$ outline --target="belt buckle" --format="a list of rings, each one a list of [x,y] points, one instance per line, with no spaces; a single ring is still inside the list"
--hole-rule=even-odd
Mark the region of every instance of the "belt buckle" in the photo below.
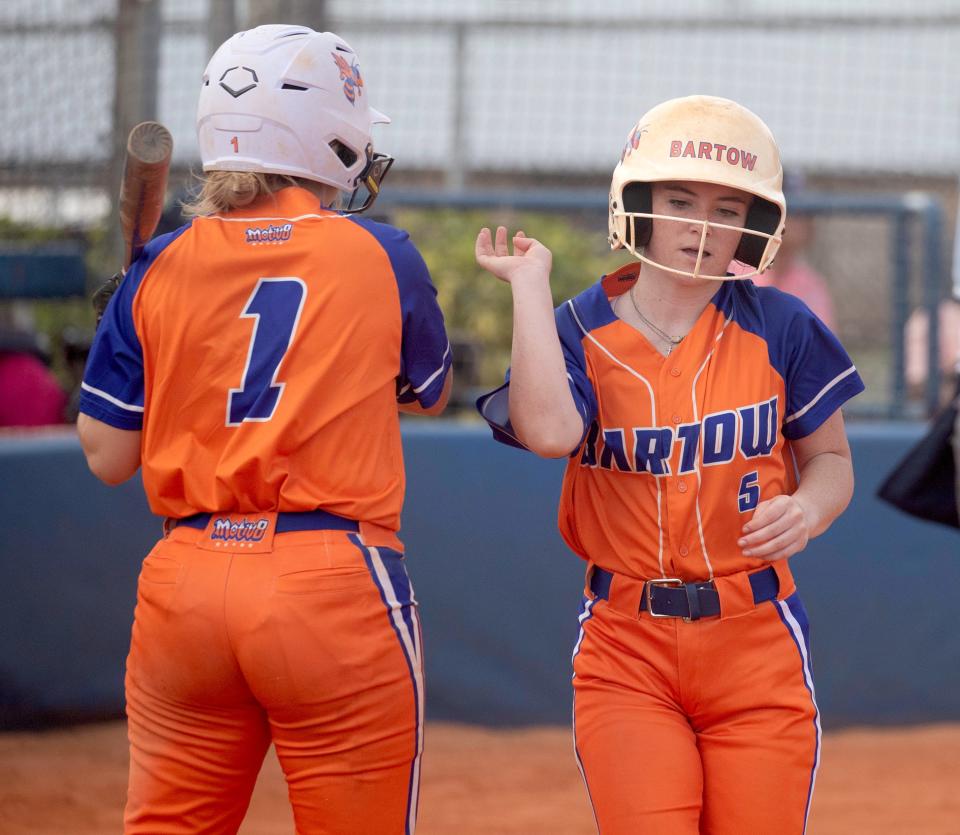
[[[645,581],[644,592],[647,604],[647,610],[650,615],[655,618],[665,618],[674,617],[674,615],[658,613],[655,612],[652,605],[652,586],[677,587],[683,587],[685,584],[683,580],[678,578],[655,578]],[[689,618],[683,618],[683,620],[689,622]]]

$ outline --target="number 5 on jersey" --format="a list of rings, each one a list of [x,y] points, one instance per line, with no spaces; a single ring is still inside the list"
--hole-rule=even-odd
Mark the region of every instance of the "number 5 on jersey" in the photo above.
[[[745,474],[741,480],[738,498],[738,507],[741,514],[758,506],[760,498],[760,490],[758,482],[758,470]]]
[[[240,387],[229,389],[227,408],[227,426],[238,426],[247,421],[265,422],[273,418],[286,384],[276,381],[279,369],[293,341],[307,292],[305,283],[297,277],[260,278],[244,308],[240,318],[254,318],[253,331]]]

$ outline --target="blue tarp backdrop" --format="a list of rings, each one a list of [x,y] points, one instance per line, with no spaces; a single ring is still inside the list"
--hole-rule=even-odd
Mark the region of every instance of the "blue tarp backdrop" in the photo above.
[[[569,657],[577,633],[584,564],[563,545],[554,524],[563,461],[548,461],[493,443],[485,427],[413,419],[403,424],[408,486],[402,536],[407,546],[408,566],[421,607],[426,652],[427,717],[494,725],[565,723],[570,718]],[[138,478],[118,488],[107,488],[89,474],[74,435],[0,438],[0,726],[36,724],[54,720],[116,715],[122,710],[122,681],[140,561],[160,534],[160,522],[149,513]],[[909,518],[874,498],[875,487],[924,430],[917,424],[850,425],[857,481],[855,497],[844,517],[791,563],[811,619],[817,695],[825,726],[960,720],[960,621],[956,615],[960,577],[960,532]]]

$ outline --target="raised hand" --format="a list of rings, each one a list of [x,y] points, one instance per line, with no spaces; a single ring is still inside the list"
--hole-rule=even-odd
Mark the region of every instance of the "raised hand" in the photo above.
[[[552,253],[536,239],[526,237],[522,231],[518,231],[513,238],[513,255],[509,255],[506,227],[497,227],[495,243],[491,238],[490,230],[485,227],[480,231],[476,242],[475,251],[477,263],[498,278],[508,283],[512,283],[517,280],[534,279],[549,279],[552,262]]]

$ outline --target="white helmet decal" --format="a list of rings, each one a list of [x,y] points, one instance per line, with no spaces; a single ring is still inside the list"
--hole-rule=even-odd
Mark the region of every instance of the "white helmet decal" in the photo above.
[[[258,78],[255,71],[248,67],[233,66],[225,70],[219,81],[220,86],[235,98],[252,89],[258,84]]]
[[[328,184],[351,193],[368,180],[374,159],[371,126],[391,120],[371,107],[356,53],[343,39],[331,32],[316,32],[304,26],[266,25],[234,35],[215,52],[204,73],[197,115],[197,130],[204,171],[225,170],[283,174]],[[389,165],[380,165],[377,170],[384,174]]]
[[[743,233],[735,259],[755,268],[731,278],[747,278],[768,268],[779,247],[786,216],[779,149],[767,126],[751,111],[728,99],[705,96],[691,96],[667,101],[647,112],[630,131],[612,178],[609,212],[609,240],[612,249],[624,248],[646,263],[679,275],[723,279],[732,276],[709,276],[699,272],[700,260],[691,273],[649,260],[644,251],[654,219],[675,220],[651,213],[650,182],[688,181],[719,184],[745,192],[755,197],[743,227],[734,227]],[[701,236],[701,250],[709,229],[732,228],[703,220]]]
[[[346,61],[342,56],[334,52],[332,55],[340,73],[340,78],[344,82],[343,86],[344,94],[351,104],[355,104],[358,96],[362,94],[363,88],[363,82],[356,60],[351,64]]]

